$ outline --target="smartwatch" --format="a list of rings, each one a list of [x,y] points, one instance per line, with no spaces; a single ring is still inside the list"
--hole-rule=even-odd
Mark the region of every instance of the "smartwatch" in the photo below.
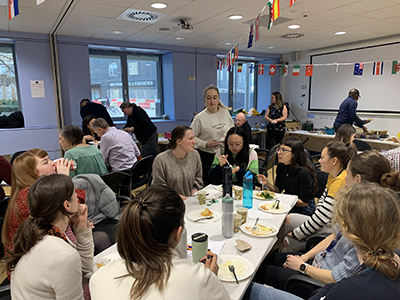
[[[300,265],[299,269],[300,273],[305,274],[306,274],[308,264],[306,263],[304,263]]]

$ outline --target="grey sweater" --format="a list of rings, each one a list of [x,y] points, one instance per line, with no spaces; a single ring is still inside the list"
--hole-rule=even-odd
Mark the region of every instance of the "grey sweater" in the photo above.
[[[152,185],[162,185],[167,186],[175,190],[179,194],[185,196],[191,196],[193,188],[198,190],[203,187],[202,174],[202,169],[200,156],[196,150],[192,152],[188,152],[184,159],[177,159],[172,152],[172,150],[168,150],[156,156],[153,165],[153,169],[152,173],[153,179]]]

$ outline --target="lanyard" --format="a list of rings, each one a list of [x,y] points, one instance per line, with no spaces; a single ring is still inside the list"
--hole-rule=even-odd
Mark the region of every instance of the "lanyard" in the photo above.
[[[332,251],[332,250],[336,245],[338,241],[342,236],[342,231],[339,231],[335,238],[329,245],[325,251],[323,252],[321,256],[324,258],[327,254],[328,253]]]

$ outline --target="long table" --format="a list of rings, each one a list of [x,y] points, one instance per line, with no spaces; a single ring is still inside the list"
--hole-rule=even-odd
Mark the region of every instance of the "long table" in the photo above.
[[[233,238],[227,239],[222,236],[221,231],[221,219],[214,222],[200,223],[195,223],[187,217],[187,214],[194,210],[203,209],[207,206],[199,205],[197,197],[191,197],[185,200],[186,209],[185,220],[185,225],[187,232],[189,238],[193,233],[200,232],[206,233],[209,237],[209,241],[224,241],[225,244],[218,255],[223,255],[232,254],[241,256],[251,261],[256,271],[263,260],[271,250],[277,239],[276,236],[266,238],[252,237],[240,231],[234,234]],[[241,281],[239,286],[234,283],[223,282],[223,284],[230,295],[231,299],[238,300],[242,298],[254,275],[249,278]],[[277,228],[281,228],[287,214],[273,214],[272,219],[264,220]],[[277,194],[281,202],[293,207],[299,197],[285,194]],[[240,239],[245,241],[252,245],[252,249],[243,253],[236,249],[236,239]],[[115,245],[99,254],[95,257],[95,262],[111,254],[116,253],[116,247]],[[219,202],[207,207],[222,214],[222,203],[220,197]],[[258,208],[259,204],[266,201],[254,199],[252,211],[261,212]],[[218,190],[218,186],[209,185],[204,190],[208,191],[211,196]],[[235,212],[238,207],[242,207],[242,201],[234,201]],[[256,218],[249,218],[248,222],[254,222]]]

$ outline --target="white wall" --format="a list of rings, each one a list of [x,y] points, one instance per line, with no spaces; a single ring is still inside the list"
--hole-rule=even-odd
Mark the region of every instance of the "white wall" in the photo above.
[[[333,126],[333,123],[336,116],[336,112],[322,112],[308,111],[309,91],[309,77],[305,77],[305,67],[302,66],[300,76],[296,77],[291,75],[292,67],[289,67],[289,73],[287,77],[281,77],[280,87],[284,100],[290,102],[290,106],[302,123],[308,120],[307,116],[314,115],[314,128],[320,128],[326,126]],[[373,118],[373,122],[366,126],[370,129],[388,130],[388,134],[397,136],[397,133],[400,132],[400,114],[386,114],[364,113],[357,113],[363,119]],[[335,48],[313,51],[313,54],[320,53],[325,53],[329,52],[368,46],[383,44],[395,41],[400,41],[399,37],[395,38],[383,39],[340,46],[336,46]],[[283,55],[283,60],[291,65],[298,64],[309,64],[310,60],[309,52],[299,52],[299,62],[294,62],[290,60],[290,54]],[[388,102],[383,98],[375,100],[381,103],[380,106],[385,106]],[[304,92],[300,91],[300,85],[305,83],[307,84],[307,90]],[[348,89],[342,91],[342,95],[343,100],[348,96]],[[305,99],[303,108],[300,106],[302,96],[303,94]],[[398,53],[393,53],[393,61],[399,58]],[[399,77],[399,84],[400,82],[400,75],[395,75]],[[324,84],[329,85],[328,81]],[[363,91],[361,90],[361,94],[363,95]],[[339,90],[341,87],[337,87]]]

